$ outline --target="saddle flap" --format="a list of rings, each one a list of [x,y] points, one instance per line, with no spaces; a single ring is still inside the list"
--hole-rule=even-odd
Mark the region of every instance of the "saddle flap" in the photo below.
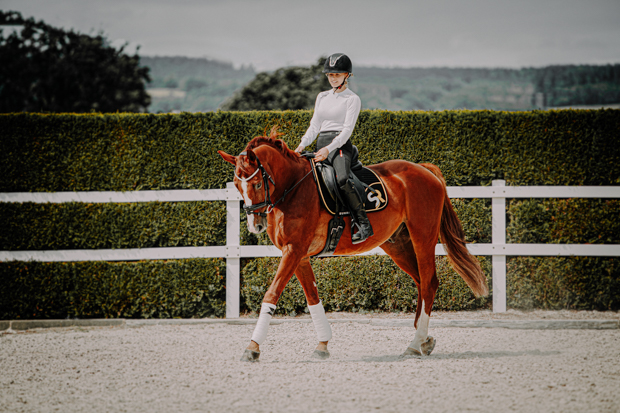
[[[333,201],[337,201],[337,184],[336,177],[334,169],[330,166],[322,163],[316,164],[320,172],[321,177],[330,196]]]
[[[362,194],[362,198],[367,213],[381,210],[385,208],[388,202],[386,189],[382,180],[376,173],[368,168],[364,167],[359,170],[353,171],[352,178],[359,194]],[[312,160],[314,175],[321,201],[321,202],[330,214],[334,215],[338,212],[339,215],[349,215],[350,213],[347,208],[339,208],[337,203],[342,203],[339,193],[335,172],[332,166],[324,163],[316,163]]]

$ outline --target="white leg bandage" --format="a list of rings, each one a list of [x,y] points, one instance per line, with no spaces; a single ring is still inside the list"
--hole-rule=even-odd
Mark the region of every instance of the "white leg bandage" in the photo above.
[[[275,305],[262,302],[260,314],[254,331],[251,340],[255,342],[259,345],[263,343],[267,335],[268,328],[273,314],[274,314],[276,307]]]
[[[332,338],[332,333],[330,325],[326,317],[324,309],[321,300],[318,305],[308,306],[310,311],[317,335],[318,341],[328,341]]]
[[[422,303],[422,309],[420,317],[418,320],[416,332],[414,339],[408,347],[414,348],[418,350],[420,349],[421,344],[425,342],[428,336],[428,330],[430,317],[426,314],[425,309],[424,300]]]

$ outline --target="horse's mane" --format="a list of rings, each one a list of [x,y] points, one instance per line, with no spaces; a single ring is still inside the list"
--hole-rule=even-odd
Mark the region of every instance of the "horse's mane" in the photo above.
[[[271,147],[275,149],[279,152],[285,157],[298,162],[302,159],[297,153],[292,150],[288,148],[287,144],[282,140],[277,138],[283,134],[278,132],[278,127],[274,126],[271,130],[269,136],[256,136],[248,143],[246,147],[246,151],[250,150],[254,150],[259,147],[265,145]]]

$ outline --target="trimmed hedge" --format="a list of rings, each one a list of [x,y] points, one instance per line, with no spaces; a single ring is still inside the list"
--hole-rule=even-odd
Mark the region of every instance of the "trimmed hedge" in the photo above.
[[[11,203],[0,203],[0,222],[7,222],[0,235],[0,250],[35,250],[137,248],[226,245],[226,204],[221,201],[209,202],[165,202],[114,204],[94,204],[72,203],[61,204]],[[465,231],[470,242],[490,242],[491,221],[489,200],[462,200],[454,199],[453,203],[458,214],[466,218]],[[266,233],[258,235],[249,232],[245,223],[246,215],[241,212],[241,245],[273,245]]]
[[[233,177],[233,169],[216,154],[218,148],[234,154],[241,152],[251,138],[278,124],[288,146],[296,147],[310,121],[311,111],[219,112],[199,114],[100,114],[78,115],[12,114],[0,115],[0,137],[3,149],[0,153],[0,192],[32,191],[86,191],[206,188],[223,188]],[[440,167],[449,185],[488,185],[494,179],[506,179],[510,185],[613,185],[620,183],[620,146],[616,143],[620,130],[620,109],[590,111],[560,111],[504,112],[480,111],[411,112],[361,111],[352,139],[360,150],[360,160],[367,165],[391,159],[404,159],[416,162],[431,162]]]
[[[221,259],[189,259],[185,260],[130,262],[114,263],[106,262],[52,263],[30,262],[9,262],[0,264],[0,319],[39,318],[39,319],[80,317],[93,318],[183,318],[212,316],[221,317],[225,315],[225,261]]]
[[[537,308],[548,309],[611,310],[616,311],[620,309],[620,260],[616,257],[509,257],[507,261],[507,305],[514,308],[529,309]]]
[[[395,265],[388,256],[371,256],[369,257],[339,257],[311,260],[320,296],[326,311],[415,311],[417,300],[417,289],[412,279]],[[445,257],[436,257],[436,263],[440,285],[433,308],[437,310],[465,310],[483,308],[493,300],[489,297],[476,298],[459,275],[451,267]],[[280,260],[275,258],[257,258],[246,265],[243,270],[243,278],[242,295],[249,310],[259,312],[263,297],[275,274]],[[294,315],[308,311],[305,296],[298,280],[294,276],[285,289],[278,303],[276,314]],[[479,260],[485,273],[490,275],[490,260],[483,257]]]
[[[512,243],[545,243],[590,244],[620,244],[620,199],[576,199],[540,199],[514,200],[509,203],[507,210],[508,223],[507,228],[507,242]]]
[[[215,202],[163,202],[116,204],[95,204],[73,203],[58,204],[14,203],[0,203],[0,221],[6,223],[0,233],[0,250],[11,250],[103,249],[226,245],[226,202]]]
[[[310,121],[311,111],[225,112],[171,115],[133,114],[0,114],[0,192],[33,191],[84,191],[223,188],[233,178],[233,169],[216,154],[217,149],[238,154],[252,137],[263,134],[277,124],[288,146],[295,147]],[[352,138],[365,165],[396,158],[439,165],[449,185],[489,185],[493,179],[506,179],[508,185],[620,185],[620,110],[503,112],[482,111],[394,112],[362,111]],[[224,202],[189,203],[102,204],[0,204],[1,248],[7,250],[94,248],[133,248],[159,246],[222,245],[225,239]],[[175,296],[176,286],[165,291],[173,305],[139,307],[142,290],[149,290],[152,265],[180,272],[171,262],[45,264],[41,263],[0,263],[4,302],[0,318],[65,317],[138,317],[220,315],[224,312],[193,305],[190,292]],[[508,262],[508,305],[512,307],[617,309],[618,258],[512,258]],[[618,242],[618,201],[592,200],[509,201],[508,242]],[[386,257],[313,260],[321,295],[330,309],[397,310],[414,308],[414,284]],[[435,308],[448,309],[478,308],[488,305],[490,299],[474,300],[462,281],[438,258],[441,284]],[[491,242],[490,200],[453,200],[470,242]],[[242,283],[248,309],[255,309],[268,279],[274,275],[277,259],[247,260]],[[99,287],[98,274],[132,281],[132,289],[117,288],[109,297],[88,298],[89,305],[79,303],[83,296],[66,301],[72,290],[73,280]],[[292,281],[279,306],[287,314],[305,309],[298,284]],[[225,282],[212,279],[213,269],[203,272],[213,289],[200,288],[209,303],[218,301]],[[265,234],[254,236],[242,225],[242,244],[270,244]],[[109,290],[92,287],[96,294],[110,294]],[[199,291],[192,280],[187,288]],[[489,276],[489,262],[482,260]]]
[[[507,264],[507,305],[516,308],[529,309],[533,308],[556,309],[571,308],[575,309],[616,310],[620,309],[620,260],[616,257],[509,257]],[[510,201],[507,210],[509,222],[507,228],[507,242],[512,243],[611,244],[620,244],[620,199],[554,199],[536,200],[528,199]]]

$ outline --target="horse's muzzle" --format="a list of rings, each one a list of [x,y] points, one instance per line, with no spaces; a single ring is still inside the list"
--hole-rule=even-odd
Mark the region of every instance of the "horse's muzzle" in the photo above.
[[[253,219],[250,219],[250,215],[248,215],[248,229],[251,233],[258,234],[262,233],[263,232],[267,229],[267,218],[259,215],[252,215]]]

